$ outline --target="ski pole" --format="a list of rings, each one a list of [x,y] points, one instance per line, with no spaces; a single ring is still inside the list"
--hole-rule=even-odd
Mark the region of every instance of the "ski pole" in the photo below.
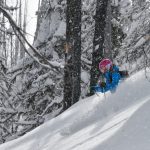
[[[106,93],[104,92],[104,97],[106,101]],[[103,89],[104,90],[104,86]]]

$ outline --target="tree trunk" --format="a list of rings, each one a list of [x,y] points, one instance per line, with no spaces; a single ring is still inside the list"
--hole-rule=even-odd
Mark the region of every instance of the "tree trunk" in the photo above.
[[[108,0],[97,0],[96,12],[95,19],[95,31],[94,35],[93,48],[92,61],[91,74],[90,85],[91,87],[96,85],[97,83],[98,78],[100,74],[99,71],[98,65],[100,61],[104,56],[104,36],[106,20],[105,21],[106,16]],[[95,93],[91,90],[90,93],[92,95]]]
[[[111,1],[112,0],[108,0],[107,10],[106,21],[105,36],[105,42],[104,46],[105,44],[104,57],[106,57],[112,60],[112,39],[111,41],[112,35],[112,27],[111,22],[112,16]]]
[[[64,73],[64,110],[68,108],[73,104],[78,101],[80,96],[81,90],[80,84],[81,64],[81,0],[67,0],[67,7],[66,20],[67,24],[66,33],[66,40],[67,44],[66,55],[66,61]]]

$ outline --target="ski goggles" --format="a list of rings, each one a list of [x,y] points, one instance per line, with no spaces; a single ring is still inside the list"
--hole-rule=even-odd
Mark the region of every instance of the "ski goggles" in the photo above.
[[[110,70],[111,66],[111,64],[107,64],[106,66],[100,66],[100,70],[103,74],[104,73],[109,70]]]
[[[105,73],[107,70],[105,66],[101,66],[100,71],[103,73]]]

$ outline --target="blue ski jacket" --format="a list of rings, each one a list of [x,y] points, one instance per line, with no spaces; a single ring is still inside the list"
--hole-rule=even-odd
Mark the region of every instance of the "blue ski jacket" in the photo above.
[[[116,88],[118,85],[119,81],[121,78],[120,74],[119,73],[119,68],[118,67],[114,65],[111,71],[108,71],[104,73],[104,77],[106,80],[106,86],[104,87],[100,87],[98,84],[95,88],[95,90],[98,92],[102,92],[103,93],[108,91],[112,91],[112,92],[116,90]]]

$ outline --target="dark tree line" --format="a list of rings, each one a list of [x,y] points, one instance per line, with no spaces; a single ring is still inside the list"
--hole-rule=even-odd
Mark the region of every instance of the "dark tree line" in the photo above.
[[[80,81],[81,71],[81,1],[77,0],[68,0],[67,2],[66,21],[67,25],[66,30],[66,48],[67,58],[64,71],[64,110],[68,108],[73,104],[79,100],[81,91]],[[99,62],[103,57],[104,59],[104,48],[105,32],[106,20],[107,10],[108,0],[97,0],[96,9],[96,13],[94,18],[95,20],[95,29],[93,42],[92,63],[91,70],[90,87],[96,85],[99,75],[99,71],[98,66]],[[93,93],[93,91],[90,91],[91,96]]]
[[[67,1],[67,6],[66,21],[67,25],[66,32],[66,39],[67,45],[68,59],[65,66],[64,77],[64,109],[70,107],[73,103],[78,101],[80,96],[80,70],[81,66],[80,64],[81,50],[80,45],[81,47],[81,43],[79,35],[81,34],[81,2],[77,1],[78,2],[72,1]],[[114,16],[111,15],[112,12],[114,15],[114,10],[111,5],[111,0],[97,0],[96,5],[96,13],[94,17],[95,23],[95,28],[93,41],[92,62],[90,74],[90,87],[91,87],[97,84],[97,81],[100,75],[98,65],[101,59],[105,58],[103,57],[109,57],[107,58],[113,59],[113,52],[112,47],[114,50],[114,48],[121,40],[120,38],[118,41],[118,37],[117,35],[118,33],[123,35],[120,28],[120,33],[118,32],[119,28],[117,27],[113,28],[111,21],[112,17],[117,17],[118,13],[117,10]],[[90,91],[90,95],[94,94],[94,93],[91,89]],[[105,28],[109,27],[109,31],[105,31],[108,29]],[[115,7],[116,11],[118,6],[117,6]],[[109,45],[109,51],[108,49],[107,51],[108,47],[107,45]],[[73,30],[76,28],[78,30]],[[106,23],[106,19],[107,17],[107,21]],[[110,31],[112,29],[114,31]],[[76,57],[74,57],[75,55],[76,53]],[[79,36],[74,36],[77,35]]]

